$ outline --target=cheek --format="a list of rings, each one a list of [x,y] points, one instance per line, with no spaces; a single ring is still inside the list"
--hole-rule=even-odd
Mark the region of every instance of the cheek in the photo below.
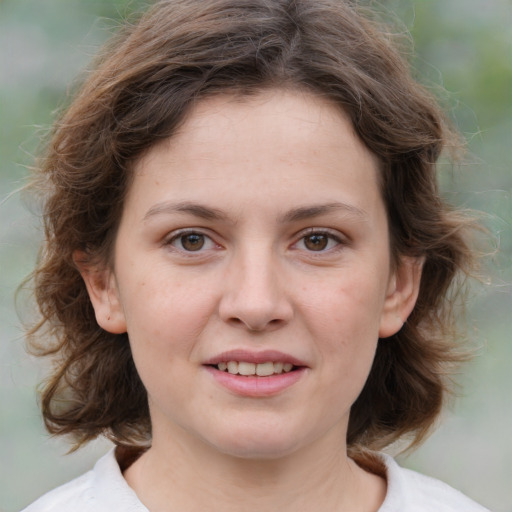
[[[343,344],[350,343],[353,336],[364,338],[377,338],[379,325],[384,303],[386,278],[378,279],[373,272],[367,272],[363,269],[353,269],[320,282],[314,287],[309,287],[302,292],[302,307],[310,322],[327,335],[330,331],[335,338],[343,340]]]
[[[185,280],[183,272],[170,272],[165,268],[160,271],[155,267],[152,272],[145,272],[137,277],[134,273],[124,282],[129,284],[121,293],[125,314],[128,334],[133,348],[134,357],[143,352],[141,347],[155,356],[153,352],[173,354],[186,351],[190,352],[193,348],[193,342],[200,335],[209,319],[215,312],[216,298],[212,291],[213,287],[203,278],[199,279],[189,275]]]
[[[335,381],[337,386],[342,385],[355,399],[365,382],[373,361],[377,344],[384,292],[378,280],[368,278],[363,271],[348,273],[345,279],[331,280],[318,287],[316,293],[309,293],[304,299],[304,316],[317,346],[321,363],[325,371],[326,378]]]

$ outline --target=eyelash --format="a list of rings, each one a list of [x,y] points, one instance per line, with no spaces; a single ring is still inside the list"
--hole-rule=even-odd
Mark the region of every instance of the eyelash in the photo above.
[[[198,230],[190,229],[184,229],[173,233],[164,242],[164,246],[170,246],[182,253],[192,256],[195,253],[201,253],[205,250],[215,248],[212,246],[220,247],[210,236]],[[305,245],[307,238],[318,237],[320,240],[323,236],[326,241],[326,247],[320,247],[319,251],[304,246],[302,249],[309,253],[315,254],[321,254],[338,250],[343,246],[347,245],[347,241],[336,232],[331,231],[327,229],[314,228],[310,228],[301,233],[299,239],[292,245],[292,249],[299,250],[301,249],[297,246],[301,243]],[[193,236],[201,237],[198,243],[202,243],[197,250],[190,250],[185,248],[183,244],[187,236]],[[334,247],[328,247],[332,242],[336,243]],[[174,245],[181,242],[181,248]],[[205,243],[208,247],[204,247]]]
[[[311,249],[303,248],[309,253],[316,254],[314,253],[321,254],[338,250],[343,246],[347,245],[347,240],[338,233],[327,229],[315,228],[310,228],[302,233],[299,239],[293,246],[295,249],[299,243],[305,244],[306,239],[313,236],[320,237],[325,237],[327,240],[327,245],[331,242],[335,242],[335,246],[333,247],[322,248],[316,251]]]
[[[205,243],[216,247],[220,247],[213,240],[210,236],[198,230],[192,229],[184,229],[173,233],[164,241],[164,245],[172,247],[180,252],[188,255],[192,255],[195,253],[201,253]],[[198,237],[202,237],[203,244],[199,248],[198,250],[189,250],[183,247],[183,243],[187,236],[191,236],[195,235]],[[181,247],[176,247],[175,243],[180,243],[181,240]]]

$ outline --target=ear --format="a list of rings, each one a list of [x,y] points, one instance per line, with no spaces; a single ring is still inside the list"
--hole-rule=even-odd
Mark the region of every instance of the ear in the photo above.
[[[388,285],[379,331],[379,338],[385,338],[394,335],[400,330],[415,306],[419,292],[422,272],[423,262],[422,258],[403,257],[396,268],[391,275]]]
[[[83,251],[75,251],[73,255],[73,260],[81,275],[84,281],[92,304],[95,311],[96,320],[100,327],[109,332],[115,334],[126,333],[126,324],[124,312],[120,299],[115,277],[111,269],[104,265],[92,263]]]

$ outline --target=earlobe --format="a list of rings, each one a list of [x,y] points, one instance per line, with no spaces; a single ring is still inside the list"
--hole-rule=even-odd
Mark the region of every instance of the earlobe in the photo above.
[[[114,274],[107,266],[91,263],[85,254],[81,251],[76,251],[73,255],[73,260],[84,281],[92,304],[95,311],[96,320],[99,326],[110,333],[117,334],[121,334],[126,332],[126,323],[124,313],[120,299]]]
[[[414,308],[419,292],[424,259],[408,257],[402,257],[398,266],[390,278],[379,329],[379,338],[385,338],[394,335],[400,330]]]

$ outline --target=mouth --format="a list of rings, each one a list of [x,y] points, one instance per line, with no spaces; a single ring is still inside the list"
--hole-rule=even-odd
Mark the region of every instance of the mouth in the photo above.
[[[261,363],[256,363],[244,361],[222,361],[216,364],[208,365],[222,372],[225,372],[233,375],[237,375],[249,377],[253,376],[264,377],[268,377],[285,373],[289,373],[300,368],[291,363],[278,361],[269,361]]]
[[[217,371],[236,376],[251,377],[269,377],[282,375],[292,373],[308,367],[304,362],[288,354],[273,350],[259,351],[255,352],[242,349],[238,350],[234,349],[220,354],[204,362],[203,364]]]
[[[204,361],[203,365],[220,385],[236,396],[259,398],[276,396],[299,383],[306,377],[309,366],[303,361],[291,355],[274,350],[255,351],[244,349],[233,349],[219,354],[210,359]]]

